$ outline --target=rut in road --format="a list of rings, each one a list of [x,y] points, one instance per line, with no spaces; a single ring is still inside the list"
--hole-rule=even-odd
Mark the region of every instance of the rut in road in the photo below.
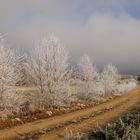
[[[90,128],[92,125],[103,124],[118,116],[122,113],[133,107],[135,105],[139,103],[140,95],[140,87],[138,87],[131,91],[130,91],[122,96],[114,98],[114,99],[102,104],[98,105],[94,107],[73,112],[59,116],[55,116],[51,118],[39,120],[37,121],[25,124],[11,128],[0,130],[0,139],[11,139],[19,136],[19,134],[21,135],[25,135],[31,133],[36,133],[43,129],[48,130],[50,130],[46,135],[40,136],[40,140],[45,140],[49,139],[52,140],[54,139],[55,140],[60,138],[59,135],[63,135],[64,129],[66,126],[75,132],[76,131],[84,131],[90,129]],[[74,122],[79,122],[75,124],[74,125],[73,121],[73,120],[77,120]],[[57,129],[53,129],[57,127],[55,126],[58,126]],[[92,115],[93,113],[93,117]]]

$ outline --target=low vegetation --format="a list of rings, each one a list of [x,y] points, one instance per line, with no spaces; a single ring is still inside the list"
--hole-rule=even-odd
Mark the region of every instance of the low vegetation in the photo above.
[[[137,106],[136,108],[126,114],[125,114],[117,120],[111,123],[106,125],[106,126],[98,128],[95,130],[86,134],[78,133],[74,135],[70,130],[66,130],[65,136],[65,140],[139,140],[140,138],[140,106]]]

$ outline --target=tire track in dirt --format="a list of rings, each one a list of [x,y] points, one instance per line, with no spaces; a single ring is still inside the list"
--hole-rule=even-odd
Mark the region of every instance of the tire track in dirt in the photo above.
[[[33,139],[39,139],[37,138],[44,134],[55,131],[59,129],[64,128],[72,124],[78,124],[90,118],[92,118],[97,117],[97,116],[102,114],[113,109],[122,105],[126,103],[126,101],[127,103],[129,99],[128,99],[124,101],[123,101],[118,104],[115,105],[108,108],[106,108],[102,110],[96,111],[98,112],[93,112],[90,114],[80,117],[75,120],[72,120],[67,122],[63,124],[59,124],[55,126],[54,126],[51,128],[44,129],[34,132],[26,134],[22,136],[22,135],[18,138],[15,139],[18,140],[22,139],[27,140],[32,138]]]
[[[96,126],[100,126],[105,125],[105,124],[110,122],[114,119],[118,117],[124,113],[125,113],[130,110],[135,106],[140,103],[140,88],[138,92],[137,90],[137,96],[135,93],[132,98],[132,95],[131,98],[126,101],[127,102],[120,104],[122,105],[119,105],[115,108],[114,108],[109,111],[104,112],[101,114],[100,114],[93,118],[94,117],[91,117],[77,124],[71,124],[58,130],[51,132],[48,133],[40,137],[39,140],[62,140],[64,135],[65,129],[66,127],[69,131],[70,129],[73,133],[82,132],[86,132],[94,129],[98,127]]]

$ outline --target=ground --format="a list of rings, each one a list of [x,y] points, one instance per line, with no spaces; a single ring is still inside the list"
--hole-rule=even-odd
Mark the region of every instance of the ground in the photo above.
[[[0,130],[0,139],[11,139],[17,137],[17,138],[23,136],[26,140],[26,137],[30,135],[35,136],[39,138],[39,140],[58,140],[63,138],[64,132],[66,128],[67,128],[75,133],[76,132],[85,132],[91,129],[92,129],[98,125],[103,125],[120,116],[121,114],[126,112],[131,109],[140,102],[140,86],[130,91],[119,97],[115,97],[115,98],[109,101],[95,106],[96,107],[91,107],[84,109],[61,115],[48,118],[39,120],[33,122],[27,123],[17,126]]]

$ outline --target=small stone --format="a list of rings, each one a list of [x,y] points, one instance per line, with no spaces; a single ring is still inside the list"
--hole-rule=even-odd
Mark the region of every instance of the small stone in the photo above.
[[[47,115],[52,116],[53,112],[52,114],[52,111],[47,111],[46,114],[49,114]]]
[[[81,107],[85,107],[85,105],[83,104],[81,104]]]
[[[21,122],[22,122],[20,118],[15,118],[16,121]]]
[[[77,120],[73,120],[70,122],[74,123],[77,123]]]
[[[37,118],[35,117],[32,119],[37,120]]]

